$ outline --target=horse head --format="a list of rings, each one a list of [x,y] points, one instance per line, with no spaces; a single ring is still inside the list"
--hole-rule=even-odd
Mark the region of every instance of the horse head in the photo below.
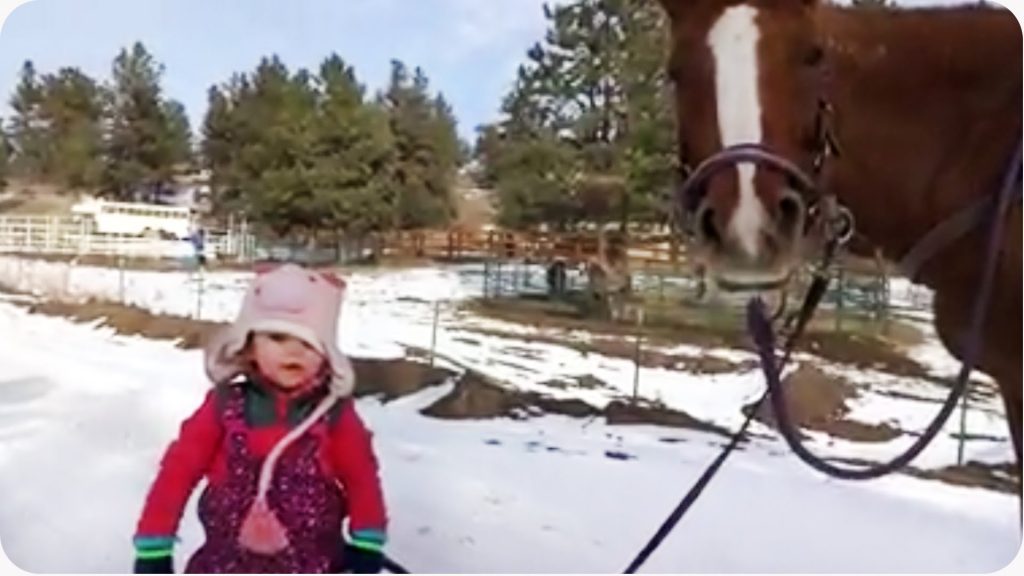
[[[784,283],[811,248],[819,245],[815,216],[819,211],[816,177],[829,150],[828,109],[824,94],[823,50],[818,41],[815,22],[816,0],[660,0],[670,18],[672,43],[669,72],[674,88],[680,158],[686,177],[676,199],[676,210],[692,239],[692,251],[716,284],[727,290],[774,288]]]

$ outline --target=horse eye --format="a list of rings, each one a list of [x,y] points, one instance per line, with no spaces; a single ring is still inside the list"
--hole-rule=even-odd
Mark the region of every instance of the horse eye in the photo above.
[[[808,66],[817,66],[823,59],[824,55],[824,51],[821,46],[815,45],[804,55],[804,63]]]

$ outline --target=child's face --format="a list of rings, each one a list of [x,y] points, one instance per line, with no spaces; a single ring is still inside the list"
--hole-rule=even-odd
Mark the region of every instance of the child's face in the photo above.
[[[324,360],[320,353],[302,340],[286,334],[274,333],[254,333],[252,341],[252,358],[261,374],[282,389],[294,390],[310,382],[319,372],[323,366]]]

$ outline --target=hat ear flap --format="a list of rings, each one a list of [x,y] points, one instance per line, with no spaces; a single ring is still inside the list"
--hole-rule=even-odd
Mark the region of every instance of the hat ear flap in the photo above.
[[[245,371],[245,363],[244,352],[248,347],[250,336],[249,332],[240,333],[235,326],[229,326],[215,333],[206,345],[204,352],[206,373],[211,382],[216,385],[225,384]]]
[[[331,380],[329,385],[332,393],[341,398],[346,398],[350,396],[354,393],[356,385],[356,378],[354,369],[348,357],[336,348],[329,352],[328,360],[331,368]]]

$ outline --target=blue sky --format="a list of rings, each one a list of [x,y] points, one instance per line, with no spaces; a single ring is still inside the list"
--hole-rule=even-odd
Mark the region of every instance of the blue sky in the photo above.
[[[385,83],[392,57],[425,68],[434,88],[443,91],[458,114],[460,135],[472,141],[475,126],[495,119],[501,98],[509,88],[527,47],[543,37],[544,23],[541,0],[33,0],[17,7],[4,22],[0,34],[0,116],[9,116],[8,101],[24,59],[33,59],[39,72],[51,72],[62,66],[76,66],[96,79],[107,80],[112,60],[120,49],[140,39],[166,67],[163,85],[167,95],[184,103],[196,130],[205,111],[206,91],[210,85],[226,81],[233,72],[252,70],[262,56],[277,53],[290,68],[315,68],[332,50],[354,65],[361,81],[372,91]],[[965,0],[896,0],[901,4],[957,3]],[[0,0],[1,15],[20,0]]]
[[[462,137],[471,138],[476,125],[493,120],[528,46],[542,38],[544,27],[542,0],[33,0],[18,7],[4,21],[0,37],[0,115],[9,116],[8,101],[23,61],[30,58],[40,72],[51,72],[62,66],[77,66],[94,78],[108,80],[111,62],[120,49],[140,39],[166,68],[163,85],[167,95],[184,103],[196,129],[204,113],[207,87],[227,80],[233,72],[252,70],[262,56],[277,53],[290,68],[307,67],[314,70],[326,55],[335,51],[355,67],[358,77],[372,92],[386,81],[392,57],[425,69],[435,90],[442,90],[455,108]]]

